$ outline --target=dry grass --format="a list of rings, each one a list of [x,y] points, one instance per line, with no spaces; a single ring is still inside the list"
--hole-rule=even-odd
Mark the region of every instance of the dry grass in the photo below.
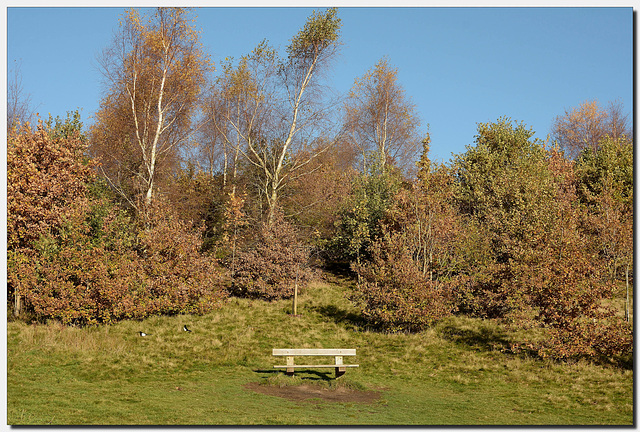
[[[347,284],[314,283],[300,297],[297,317],[291,316],[291,301],[266,302],[232,298],[224,308],[203,316],[154,317],[143,321],[128,321],[105,327],[69,328],[53,323],[45,325],[8,324],[8,423],[13,424],[240,424],[416,424],[430,425],[506,424],[633,424],[633,371],[583,361],[567,364],[501,351],[501,345],[522,335],[506,331],[493,322],[455,317],[443,321],[435,327],[419,334],[387,334],[369,330],[354,306],[345,299]],[[273,369],[272,347],[298,347],[357,348],[359,366],[336,380],[328,370],[300,370],[292,379]],[[380,401],[374,404],[324,403],[309,409],[280,398],[248,391],[244,386],[249,383],[277,386],[313,385],[330,389],[383,390]],[[152,335],[143,339],[136,334],[141,330]],[[193,330],[188,334],[181,330],[185,323]]]

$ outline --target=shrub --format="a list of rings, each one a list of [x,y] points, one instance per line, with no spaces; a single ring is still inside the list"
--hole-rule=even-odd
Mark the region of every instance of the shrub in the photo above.
[[[614,286],[605,278],[605,267],[602,261],[595,259],[588,245],[590,241],[587,235],[579,229],[584,212],[573,204],[574,200],[559,200],[556,207],[558,215],[556,224],[549,228],[549,234],[544,243],[536,250],[531,251],[526,267],[519,273],[518,282],[527,287],[529,303],[534,307],[537,313],[536,319],[549,330],[549,339],[539,346],[540,354],[559,358],[579,356],[611,356],[629,353],[632,349],[632,327],[616,314],[615,310],[606,304],[606,300],[612,298]]]
[[[75,200],[64,216],[65,221],[61,229],[41,236],[35,243],[33,248],[9,251],[8,280],[24,298],[25,308],[39,319],[57,318],[66,324],[86,324],[112,321],[135,316],[129,304],[140,305],[135,286],[142,285],[141,274],[137,266],[137,256],[130,243],[126,217],[111,210],[105,216],[96,214],[97,203],[85,198]]]
[[[171,210],[170,203],[157,199],[148,209],[144,217],[145,227],[140,235],[141,258],[148,289],[158,313],[168,314],[175,313],[204,313],[218,306],[225,296],[222,287],[222,274],[216,261],[209,256],[200,254],[202,229],[193,229],[180,219],[176,212]]]
[[[392,233],[386,232],[382,238],[371,245],[371,262],[354,265],[354,269],[361,278],[352,299],[360,304],[365,318],[373,324],[383,329],[393,331],[419,331],[431,325],[439,319],[450,314],[453,308],[448,283],[443,281],[431,281],[426,273],[421,270],[406,246],[408,240],[400,233]]]
[[[61,226],[66,208],[71,201],[85,195],[87,184],[93,180],[93,164],[84,162],[82,156],[86,147],[79,133],[72,134],[68,137],[55,137],[40,124],[36,132],[31,131],[28,125],[24,125],[20,131],[9,136],[7,151],[7,232],[8,249],[31,247],[40,236],[57,229]]]
[[[83,163],[82,147],[78,135],[58,136],[41,128],[36,133],[24,129],[20,135],[12,137],[8,156],[9,208],[8,288],[16,300],[16,311],[21,312],[20,300],[24,300],[24,310],[37,319],[58,319],[66,324],[94,324],[167,313],[203,313],[217,306],[224,297],[220,273],[213,260],[199,254],[200,235],[181,221],[166,203],[157,202],[150,206],[138,222],[107,198],[87,163]]]
[[[309,251],[298,239],[294,227],[285,220],[282,212],[277,212],[274,222],[270,225],[266,223],[262,224],[257,236],[255,246],[248,250],[240,252],[237,257],[233,277],[232,292],[237,295],[272,300],[292,297],[294,293],[294,288],[297,281],[299,287],[303,287],[311,279],[311,272],[308,265]]]
[[[159,314],[204,313],[220,305],[224,297],[220,272],[211,259],[199,254],[200,241],[197,233],[189,233],[177,217],[160,211],[161,205],[155,204],[146,218],[146,227],[136,233],[135,225],[123,212],[105,202],[100,206],[90,199],[74,200],[73,210],[66,215],[66,222],[58,235],[43,235],[31,250],[12,251],[9,256],[9,281],[24,297],[26,308],[39,319],[58,319],[67,324],[86,324],[107,323],[129,318],[137,319]]]
[[[352,182],[350,192],[341,205],[337,226],[337,231],[329,247],[337,252],[337,256],[341,255],[348,260],[358,262],[369,259],[369,246],[382,235],[380,225],[389,207],[393,204],[394,197],[400,186],[399,175],[397,171],[384,170],[378,165],[373,165],[367,172],[355,177]]]

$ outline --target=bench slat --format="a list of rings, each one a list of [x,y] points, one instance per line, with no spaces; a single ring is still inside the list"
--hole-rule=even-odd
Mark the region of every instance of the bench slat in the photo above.
[[[275,365],[274,368],[326,368],[347,367],[359,367],[359,365],[340,364],[340,365],[333,364],[329,365],[299,365],[295,364],[297,365]]]
[[[356,349],[275,349],[275,347],[272,351],[272,356],[356,356]]]

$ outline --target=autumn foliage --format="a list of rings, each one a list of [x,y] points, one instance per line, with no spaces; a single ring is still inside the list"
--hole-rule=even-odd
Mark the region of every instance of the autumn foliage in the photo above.
[[[460,202],[462,211],[488,239],[484,265],[466,273],[461,288],[468,300],[462,304],[469,312],[482,316],[503,318],[542,327],[547,330],[548,339],[536,345],[540,354],[558,357],[606,355],[628,352],[631,342],[631,329],[606,303],[613,296],[613,287],[606,276],[604,262],[597,258],[596,240],[589,232],[593,226],[592,216],[577,198],[576,189],[580,184],[576,177],[574,163],[566,159],[557,148],[547,149],[523,127],[504,119],[496,123],[480,126],[476,144],[457,160],[461,180]]]
[[[401,86],[397,69],[384,58],[357,80],[341,105],[329,97],[321,81],[339,50],[341,22],[336,8],[314,13],[281,55],[263,41],[247,56],[221,61],[222,71],[216,78],[191,14],[182,8],[160,8],[148,14],[129,9],[100,62],[108,85],[89,136],[83,135],[79,116],[10,130],[7,146],[7,256],[8,298],[15,315],[36,320],[54,319],[80,325],[138,319],[157,314],[204,313],[220,306],[228,294],[269,301],[288,298],[306,287],[313,274],[309,264],[311,253],[351,274],[355,285],[348,295],[370,326],[384,331],[413,332],[424,330],[450,314],[462,314],[531,330],[536,336],[513,344],[546,358],[628,356],[633,350],[633,328],[630,318],[633,287],[633,140],[620,104],[612,103],[605,109],[590,100],[554,119],[553,142],[536,138],[533,130],[506,117],[479,125],[473,142],[446,164],[429,160],[430,135],[421,130],[414,104]]]
[[[142,318],[153,314],[202,313],[218,306],[224,296],[220,287],[220,273],[213,261],[199,253],[200,237],[174,215],[166,204],[156,203],[148,208],[143,219],[137,221],[109,200],[99,185],[90,165],[82,160],[83,145],[77,134],[69,138],[54,138],[50,131],[42,127],[36,132],[25,131],[11,138],[8,152],[9,202],[9,223],[8,280],[10,293],[25,304],[19,306],[37,319],[56,318],[64,323],[83,324],[111,322],[127,318]]]
[[[625,207],[629,181],[626,169],[629,165],[622,147],[605,141],[595,157],[590,149],[584,154],[579,170],[557,147],[547,148],[543,142],[534,138],[532,130],[503,117],[494,123],[479,124],[475,146],[467,146],[467,152],[458,156],[450,168],[431,163],[428,158],[428,140],[425,140],[416,183],[405,182],[383,201],[376,201],[375,189],[352,189],[354,199],[361,193],[370,202],[376,202],[380,216],[371,224],[355,223],[354,212],[342,214],[342,226],[363,227],[352,230],[351,241],[361,238],[368,240],[356,242],[360,252],[352,267],[358,273],[358,285],[352,297],[361,307],[363,316],[379,328],[394,331],[418,331],[452,313],[463,313],[474,316],[501,320],[511,325],[542,329],[545,336],[537,341],[522,341],[542,356],[565,357],[618,355],[630,352],[632,341],[631,327],[609,303],[616,287],[607,273],[612,264],[626,262],[630,244],[623,241],[632,237],[630,229],[622,221],[628,221],[629,207]],[[615,242],[609,232],[614,230],[622,237]],[[368,235],[374,228],[379,233],[373,237]],[[384,174],[376,173],[378,181]]]
[[[232,292],[237,295],[270,300],[289,298],[294,295],[295,283],[301,291],[312,276],[308,263],[309,257],[309,250],[299,241],[295,228],[284,219],[282,212],[277,212],[273,223],[263,223],[260,228],[253,244],[238,254],[233,275],[233,281]]]
[[[632,132],[628,125],[627,115],[623,114],[622,104],[618,102],[610,102],[607,107],[602,107],[596,99],[582,102],[579,106],[565,110],[565,114],[556,117],[552,126],[552,135],[568,156],[573,158],[579,156],[582,151],[586,149],[596,150],[600,146],[600,142],[607,136],[614,139],[618,139],[624,136],[630,137]]]
[[[393,331],[420,331],[435,323],[438,319],[450,315],[454,307],[449,283],[431,280],[428,275],[422,271],[412,255],[408,244],[409,238],[401,233],[386,232],[384,236],[372,244],[370,249],[371,260],[365,263],[355,265],[354,270],[360,275],[360,281],[352,299],[361,305],[364,317],[373,325],[382,329]]]
[[[109,179],[110,183],[130,205],[135,205],[137,196],[144,195],[144,204],[149,204],[159,185],[168,178],[178,162],[179,149],[185,146],[193,128],[192,122],[211,64],[202,47],[190,13],[185,8],[159,8],[142,16],[137,9],[127,9],[111,44],[99,59],[100,68],[109,86],[97,112],[91,135],[91,152],[103,160],[102,172]]]
[[[90,163],[83,163],[82,158],[85,147],[78,133],[68,139],[51,137],[41,124],[36,132],[31,132],[28,125],[23,125],[21,131],[10,135],[7,150],[7,240],[9,249],[31,247],[36,240],[51,230],[60,229],[63,223],[63,216],[69,204],[86,193],[87,183],[92,175],[92,167]]]

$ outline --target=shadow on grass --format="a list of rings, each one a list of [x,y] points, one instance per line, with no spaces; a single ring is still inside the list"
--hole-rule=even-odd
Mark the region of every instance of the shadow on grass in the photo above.
[[[525,347],[521,345],[515,350],[512,341],[507,338],[505,333],[498,329],[483,327],[476,329],[462,329],[452,325],[447,325],[440,330],[440,334],[442,338],[457,344],[481,351],[499,351],[505,354],[516,356],[522,358],[542,359],[537,350]],[[618,368],[628,370],[633,370],[633,355],[616,356],[612,357],[600,356],[592,357],[585,355],[567,359],[558,359],[557,362],[574,362],[581,359],[588,361],[601,366]]]
[[[332,261],[325,264],[322,269],[326,275],[330,275],[338,280],[355,282],[356,276],[357,275],[351,268],[351,264],[347,261]]]
[[[303,381],[307,380],[312,381],[323,381],[330,382],[336,380],[335,374],[331,368],[331,371],[323,372],[311,369],[297,369],[294,375],[296,377]],[[280,373],[284,379],[289,378],[282,370],[269,370],[260,369],[256,370],[253,370],[253,372],[266,375],[260,377],[267,380],[270,377],[277,377]]]
[[[328,318],[332,319],[336,323],[345,325],[354,330],[362,330],[368,323],[364,317],[360,314],[348,311],[331,304],[312,307],[312,310]]]
[[[626,370],[634,370],[634,357],[632,353],[628,353],[620,356],[615,357],[613,361],[607,358],[607,361],[611,362],[613,365]]]
[[[440,330],[440,335],[446,340],[480,350],[485,351],[504,351],[510,349],[511,342],[501,330],[483,327],[478,329],[462,329],[452,325],[448,325]]]

